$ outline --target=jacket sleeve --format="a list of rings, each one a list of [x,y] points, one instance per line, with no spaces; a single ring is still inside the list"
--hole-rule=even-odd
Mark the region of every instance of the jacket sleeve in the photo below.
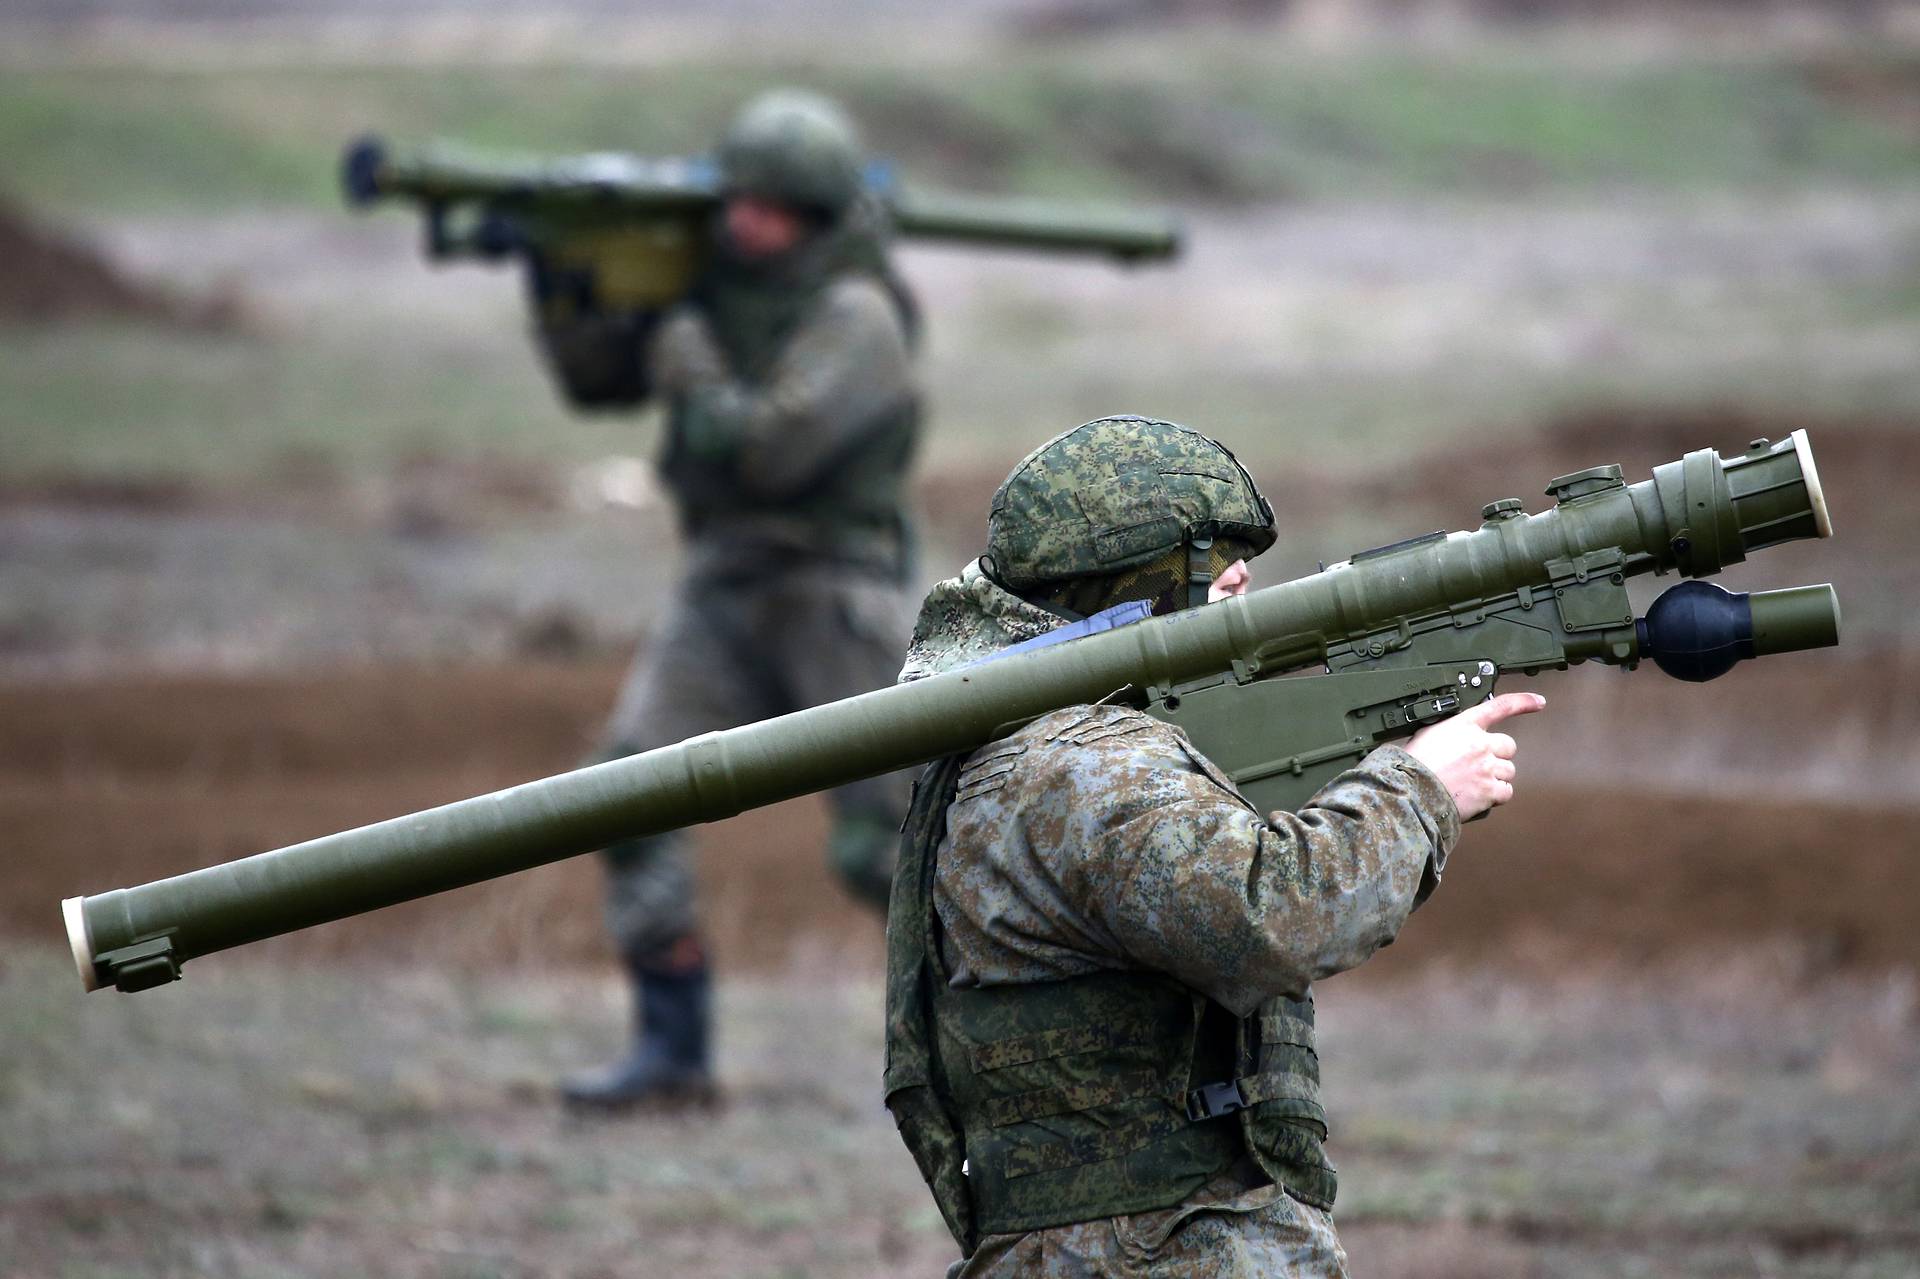
[[[1242,1016],[1274,995],[1300,996],[1311,982],[1356,966],[1391,939],[1438,878],[1459,831],[1457,809],[1436,776],[1398,747],[1382,747],[1327,785],[1301,811],[1261,817],[1175,730],[1148,721],[1141,729],[1086,747],[1056,741],[1039,765],[1065,793],[1067,823],[1048,832],[1029,830],[1029,838],[1058,837],[1062,855],[1055,872],[1125,963],[1170,974]]]
[[[654,335],[646,354],[652,386],[669,398],[686,395],[697,389],[725,385],[731,376],[727,362],[701,312],[690,304],[681,304],[668,311]]]
[[[797,497],[811,489],[882,414],[907,404],[915,393],[906,335],[891,300],[876,282],[847,278],[829,288],[786,345],[765,384],[755,386],[735,377],[711,357],[716,348],[709,334],[664,333],[655,361],[663,389],[687,397],[689,415],[707,436],[710,453],[730,458],[735,481],[752,496],[776,502]],[[686,320],[703,328],[705,322],[689,314]]]

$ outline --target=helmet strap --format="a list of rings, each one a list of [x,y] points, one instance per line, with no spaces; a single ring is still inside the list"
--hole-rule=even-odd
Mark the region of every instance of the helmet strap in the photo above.
[[[1088,615],[1048,599],[1041,593],[1035,592],[1019,597],[1027,602],[1056,617],[1067,623],[1075,623],[1085,620]]]
[[[1187,542],[1188,564],[1187,582],[1188,586],[1187,608],[1197,608],[1209,603],[1209,592],[1214,580],[1211,554],[1214,543],[1212,537],[1194,537]]]

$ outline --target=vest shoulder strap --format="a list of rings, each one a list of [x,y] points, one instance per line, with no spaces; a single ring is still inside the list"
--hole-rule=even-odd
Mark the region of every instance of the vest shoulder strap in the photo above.
[[[966,757],[954,754],[931,763],[915,783],[888,909],[887,949],[885,1101],[949,1229],[965,1255],[971,1255],[979,1241],[966,1180],[965,1141],[958,1118],[935,1084],[933,999],[947,979],[940,955],[932,899],[933,854],[946,834],[946,816]]]

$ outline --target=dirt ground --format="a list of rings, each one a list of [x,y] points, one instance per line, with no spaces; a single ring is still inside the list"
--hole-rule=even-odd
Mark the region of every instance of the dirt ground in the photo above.
[[[195,962],[181,987],[138,997],[81,995],[64,953],[56,903],[516,783],[571,766],[589,744],[623,670],[627,634],[672,566],[651,560],[636,593],[631,548],[658,512],[584,536],[546,476],[422,458],[381,490],[257,487],[242,500],[193,488],[21,488],[0,501],[11,606],[0,702],[0,819],[10,838],[0,909],[0,1275],[502,1275],[933,1273],[949,1248],[876,1101],[880,929],[822,873],[819,805],[802,800],[703,831],[703,905],[720,961],[729,1109],[717,1124],[655,1119],[584,1130],[557,1115],[551,1080],[614,1051],[622,1000],[599,929],[597,871],[589,857]],[[1840,534],[1727,574],[1737,589],[1833,579],[1849,616],[1845,648],[1753,662],[1707,687],[1588,669],[1541,677],[1552,708],[1520,730],[1529,784],[1517,803],[1469,832],[1442,891],[1387,952],[1325,989],[1346,1239],[1361,1275],[1910,1275],[1920,1268],[1920,1120],[1911,1085],[1920,1057],[1914,796],[1920,794],[1920,657],[1905,640],[1919,595],[1905,494],[1920,480],[1920,434],[1900,420],[1810,422]],[[1538,477],[1616,458],[1633,474],[1708,442],[1727,450],[1801,424],[1709,407],[1690,414],[1594,411],[1508,441],[1498,473]],[[1386,512],[1397,529],[1459,526],[1488,481],[1443,453],[1385,476],[1290,474],[1290,522],[1347,529],[1353,510]],[[995,476],[946,468],[921,486],[932,544],[963,556]],[[572,596],[516,597],[564,561]],[[1272,576],[1311,570],[1314,548],[1283,542]]]
[[[876,1095],[881,1053],[879,987],[820,956],[780,979],[729,978],[719,993],[725,1108],[711,1115],[572,1122],[553,1104],[552,1079],[612,1051],[620,994],[611,978],[352,963],[209,964],[180,985],[137,997],[79,996],[58,953],[0,947],[0,1276],[222,1276],[379,1274],[409,1279],[936,1275],[954,1252]],[[1439,964],[1409,982],[1326,982],[1318,994],[1342,1229],[1356,1274],[1375,1279],[1541,1279],[1664,1275],[1892,1279],[1920,1268],[1920,1112],[1911,1083],[1920,1064],[1920,1008],[1912,976],[1814,975],[1790,948],[1724,952],[1710,965],[1590,966],[1520,983],[1493,969]]]
[[[600,935],[595,865],[583,858],[193,963],[182,985],[135,997],[80,993],[59,932],[57,902],[494,789],[570,766],[591,739],[624,666],[619,644],[504,640],[499,659],[301,667],[270,641],[227,671],[116,670],[99,660],[0,681],[0,817],[10,845],[0,903],[0,1277],[392,1274],[400,1277],[935,1274],[951,1250],[877,1100],[879,928],[821,872],[819,805],[803,800],[703,831],[704,905],[719,958],[727,1108],[716,1117],[575,1124],[554,1105],[553,1079],[615,1052],[624,998]],[[1711,1275],[1902,1276],[1920,1272],[1920,1113],[1912,1086],[1920,1061],[1913,796],[1919,794],[1920,658],[1899,640],[1915,596],[1901,492],[1917,456],[1899,427],[1827,423],[1816,446],[1844,533],[1835,543],[1771,553],[1748,587],[1831,577],[1868,617],[1858,644],[1753,663],[1704,688],[1586,669],[1541,678],[1552,709],[1520,731],[1530,784],[1517,803],[1469,831],[1441,892],[1386,953],[1321,989],[1343,1232],[1358,1274],[1380,1277]],[[80,532],[74,573],[145,575],[182,562],[152,540],[214,529],[258,545],[261,525],[186,490],[16,494],[7,513],[38,528],[56,505]],[[1515,464],[1541,476],[1606,455],[1638,469],[1708,440],[1728,449],[1781,423],[1612,416],[1545,429]],[[1477,476],[1434,487],[1406,478],[1301,482],[1302,512],[1380,503],[1404,523],[1451,524]],[[985,495],[980,476],[947,474],[924,489],[930,521],[958,546]],[[251,586],[264,615],[344,619],[341,602],[290,596],[267,575]],[[388,587],[382,618],[447,628],[447,598]],[[486,479],[428,466],[413,481],[456,512]],[[369,536],[419,550],[411,524],[374,517]],[[109,591],[98,620],[152,624]],[[100,530],[118,523],[127,548],[102,558]],[[457,562],[458,539],[434,534],[435,564]],[[509,637],[539,633],[504,609]]]
[[[0,322],[38,324],[101,316],[129,318],[187,330],[218,331],[237,329],[243,322],[241,300],[230,292],[199,298],[130,275],[94,246],[75,236],[57,233],[0,197],[0,259],[7,267],[0,275]]]
[[[703,904],[718,960],[723,1111],[587,1125],[561,1114],[552,1082],[617,1051],[625,1013],[589,857],[192,963],[182,984],[136,996],[79,993],[56,904],[563,770],[583,754],[675,565],[670,514],[643,483],[649,425],[568,419],[538,376],[512,274],[424,269],[412,220],[250,205],[246,180],[178,205],[117,196],[179,187],[141,176],[299,124],[255,157],[277,189],[366,121],[463,137],[485,117],[401,111],[415,81],[200,72],[15,87],[13,113],[79,121],[95,145],[124,143],[133,182],[76,185],[59,242],[0,213],[0,342],[0,1051],[0,1276],[852,1276],[937,1273],[953,1252],[878,1100],[880,928],[822,872],[820,805],[801,801],[702,831]],[[1920,466],[1914,289],[1920,201],[1908,180],[1825,163],[1824,102],[1836,98],[1914,137],[1909,53],[1801,67],[1737,100],[1680,167],[1708,177],[1667,188],[1634,101],[1532,93],[1494,65],[1425,81],[1397,61],[1353,82],[1359,132],[1307,95],[1248,136],[1246,104],[1294,91],[1253,49],[1242,85],[1165,99],[1173,146],[1126,150],[1116,168],[1189,195],[1224,174],[1177,277],[909,247],[902,260],[929,303],[932,419],[920,484],[928,578],[974,554],[991,489],[1035,438],[1102,410],[1144,408],[1220,431],[1277,496],[1288,536],[1259,566],[1270,582],[1394,537],[1473,524],[1483,502],[1513,494],[1537,511],[1548,476],[1614,460],[1634,479],[1689,450],[1810,428],[1839,534],[1728,572],[1734,590],[1834,581],[1847,615],[1843,648],[1756,662],[1705,688],[1590,669],[1540,678],[1552,708],[1523,726],[1521,800],[1468,832],[1441,892],[1384,955],[1319,990],[1343,1234],[1363,1277],[1920,1275],[1920,864],[1912,831],[1920,785],[1920,567],[1911,555]],[[1161,103],[1180,48],[1141,42],[1125,93]],[[609,78],[606,118],[633,123],[632,75],[680,56],[656,40]],[[1485,113],[1376,121],[1373,107],[1466,89]],[[1385,170],[1401,144],[1435,184],[1347,190],[1355,158]],[[1677,125],[1724,97],[1713,65],[1671,81]],[[1054,121],[1077,72],[1026,105],[997,79],[978,101]],[[1533,190],[1592,129],[1603,176]],[[209,332],[192,309],[231,286],[248,311],[236,331]],[[153,51],[160,67],[226,55],[213,29]],[[543,66],[546,15],[487,56]],[[1550,146],[1499,136],[1537,100],[1553,106]],[[577,104],[539,126],[557,146],[593,114]],[[501,124],[594,78],[573,75],[524,99]],[[192,145],[127,130],[150,110]],[[1096,96],[1085,117],[1096,141],[1119,98]],[[1302,31],[1346,7],[1296,3]],[[373,60],[407,59],[374,23]],[[100,41],[140,41],[141,28],[103,24]],[[773,5],[721,5],[720,25]]]
[[[1407,975],[1442,957],[1548,972],[1600,960],[1630,964],[1785,938],[1818,964],[1865,970],[1920,963],[1920,931],[1910,925],[1920,877],[1909,826],[1920,779],[1920,657],[1902,639],[1920,597],[1904,493],[1920,489],[1920,433],[1903,422],[1837,421],[1811,427],[1839,534],[1833,541],[1778,549],[1726,575],[1735,588],[1834,580],[1847,615],[1845,648],[1751,662],[1712,686],[1678,685],[1653,672],[1577,670],[1536,680],[1553,708],[1521,729],[1529,784],[1519,803],[1471,832],[1446,890],[1370,972]],[[224,571],[205,590],[273,621],[317,627],[372,619],[403,634],[503,632],[486,659],[310,666],[298,645],[239,664],[236,673],[81,671],[0,681],[0,818],[16,836],[0,906],[0,934],[57,943],[57,900],[209,864],[556,772],[583,756],[609,703],[627,653],[596,614],[397,588],[383,566],[368,597],[314,595],[329,582],[270,570],[256,584]],[[834,955],[874,971],[879,931],[820,872],[818,803],[805,800],[714,827],[703,835],[706,908],[719,952],[734,971],[771,974],[806,956]],[[262,949],[331,957],[370,954],[484,965],[574,963],[604,959],[591,858],[321,929]],[[25,536],[15,541],[18,564],[40,563],[48,594],[69,604],[89,593],[61,585],[230,563],[192,540],[153,554],[159,540],[225,529],[263,563],[265,517],[354,523],[353,505],[307,491],[297,504],[256,492],[239,508],[181,491],[161,503],[100,492],[54,498],[94,538],[123,518],[140,548],[76,540],[65,564]],[[1709,441],[1730,452],[1752,435],[1781,435],[1794,424],[1707,408],[1690,414],[1596,412],[1555,422],[1508,448],[1501,474],[1552,475],[1608,456],[1635,474]],[[1391,510],[1401,529],[1451,526],[1485,482],[1436,459],[1383,477],[1291,476],[1289,522],[1311,528],[1347,509]],[[447,508],[473,526],[546,508],[520,484],[504,497],[483,469],[421,465],[398,483],[391,509]],[[170,652],[138,627],[172,615],[224,624],[168,582],[96,591],[106,602],[88,632]],[[922,503],[935,545],[966,547],[992,479],[948,470],[922,484]],[[377,512],[361,522],[420,563],[423,581],[486,559],[467,542]],[[634,568],[520,534],[529,561],[573,554],[588,584]],[[27,491],[5,503],[17,531],[45,527],[49,497]],[[1314,567],[1286,540],[1274,553],[1275,576]],[[321,537],[310,525],[281,535],[294,559]],[[493,569],[490,579],[552,578]]]
[[[295,466],[235,488],[178,478],[0,478],[0,672],[82,678],[102,669],[290,669],[613,654],[628,651],[677,573],[676,534],[658,491],[642,487],[631,505],[577,505],[648,470],[642,457],[612,457],[581,467],[423,451],[377,479]],[[1727,588],[1746,591],[1830,580],[1841,594],[1847,646],[1903,649],[1920,605],[1920,566],[1911,555],[1913,493],[1920,490],[1920,424],[1905,416],[1782,416],[1711,403],[1690,409],[1600,406],[1502,430],[1463,458],[1458,441],[1433,442],[1372,472],[1342,450],[1313,449],[1291,462],[1249,462],[1280,504],[1283,538],[1257,565],[1261,582],[1283,581],[1366,547],[1427,530],[1472,527],[1485,501],[1515,495],[1537,511],[1549,476],[1617,460],[1630,480],[1702,446],[1737,455],[1750,439],[1807,428],[1838,531],[1834,540],[1772,548],[1723,574]],[[985,509],[1008,464],[928,459],[917,486],[923,581],[951,572],[982,549]],[[1644,604],[1672,579],[1640,579]],[[1249,452],[1271,456],[1276,443],[1255,433]]]
[[[0,816],[12,845],[0,934],[58,943],[57,901],[275,847],[559,771],[583,755],[620,675],[615,664],[524,665],[275,677],[165,677],[0,685]],[[1543,743],[1580,735],[1574,724],[1557,739],[1520,732],[1548,774],[1509,808],[1470,830],[1445,889],[1369,973],[1407,976],[1438,960],[1483,961],[1517,974],[1690,956],[1780,938],[1805,948],[1810,963],[1868,970],[1920,964],[1911,903],[1920,899],[1920,859],[1913,858],[1912,807],[1901,797],[1818,802],[1789,787],[1651,792],[1583,777]],[[879,930],[822,873],[820,806],[804,800],[707,829],[702,871],[716,951],[732,971],[765,975],[823,953],[876,972]],[[591,963],[604,958],[590,858],[318,929],[263,949],[272,956],[404,958],[475,966]],[[1598,693],[1578,694],[1576,678],[1621,687],[1608,672],[1573,672],[1549,698],[1598,707]],[[1821,672],[1829,689],[1868,677],[1859,665]],[[1744,733],[1737,716],[1718,720],[1729,753]],[[1778,742],[1763,758],[1791,759],[1791,746]],[[1631,734],[1630,722],[1588,738]]]
[[[57,899],[145,879],[525,779],[575,759],[610,697],[618,663],[523,663],[290,675],[164,675],[0,684],[0,823],[8,832],[7,892],[0,896],[0,1275],[557,1277],[937,1274],[952,1250],[877,1099],[879,930],[820,873],[818,809],[802,802],[711,828],[703,839],[705,903],[722,960],[720,1032],[727,1107],[713,1116],[570,1122],[554,1103],[553,1080],[616,1051],[624,996],[599,940],[594,866],[582,859],[193,963],[181,985],[137,996],[81,995],[57,929]],[[1470,832],[1439,895],[1377,960],[1319,991],[1344,1236],[1358,1274],[1378,1279],[1666,1275],[1897,1277],[1920,1270],[1920,1006],[1911,807],[1883,793],[1880,803],[1657,793],[1591,784],[1564,772]],[[1825,696],[1871,672],[1851,662],[1825,673]]]

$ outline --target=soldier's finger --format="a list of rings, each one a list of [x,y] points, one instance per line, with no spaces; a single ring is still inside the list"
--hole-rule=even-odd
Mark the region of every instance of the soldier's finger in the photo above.
[[[1492,755],[1501,760],[1512,760],[1517,753],[1518,742],[1510,735],[1503,733],[1490,733],[1488,737],[1488,748]]]
[[[1493,779],[1503,782],[1512,782],[1517,774],[1517,766],[1508,759],[1497,758],[1489,764],[1489,774]]]
[[[1508,802],[1514,797],[1514,788],[1511,783],[1502,781],[1495,781],[1488,790],[1492,803],[1497,806]]]
[[[1509,693],[1497,695],[1480,704],[1461,713],[1461,717],[1484,728],[1488,728],[1512,716],[1537,712],[1545,707],[1545,697],[1535,693]]]

